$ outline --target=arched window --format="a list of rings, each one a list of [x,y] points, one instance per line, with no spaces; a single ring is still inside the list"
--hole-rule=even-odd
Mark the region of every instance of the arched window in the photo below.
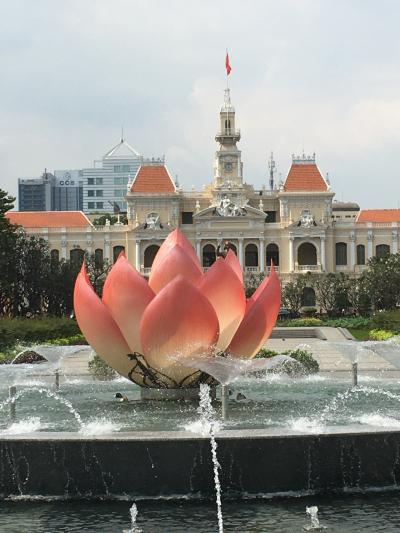
[[[343,242],[338,242],[340,243],[336,243],[336,265],[340,266],[347,265],[347,244]]]
[[[95,268],[99,269],[103,268],[104,261],[103,258],[103,250],[101,249],[96,249],[94,254],[95,258]]]
[[[275,266],[279,266],[279,248],[276,244],[272,243],[268,245],[266,249],[266,263],[267,267],[271,267],[271,261]]]
[[[75,248],[77,249],[72,249],[70,252],[70,261],[74,266],[78,268],[82,265],[84,258],[84,251],[81,249]]]
[[[302,306],[309,307],[315,307],[316,303],[316,297],[314,289],[311,287],[305,287],[302,292]]]
[[[385,257],[390,254],[390,246],[386,244],[380,244],[376,246],[376,257],[381,258]]]
[[[209,268],[215,261],[216,259],[216,250],[213,244],[208,244],[203,247],[202,259],[203,257],[203,267]]]
[[[317,251],[315,246],[311,243],[305,242],[300,245],[297,252],[298,258],[298,265],[317,265]]]
[[[230,119],[226,119],[225,122],[225,129],[226,133],[230,134],[231,124]]]
[[[365,246],[361,244],[357,245],[357,265],[365,265]]]
[[[245,249],[245,266],[248,267],[258,267],[258,247],[254,244],[248,244]]]
[[[120,245],[118,245],[113,247],[113,262],[115,263],[117,260],[121,252],[125,251],[125,247]]]
[[[52,263],[56,263],[59,262],[59,250],[57,249],[52,249],[50,253],[50,259]]]
[[[159,249],[159,245],[150,245],[145,249],[144,256],[144,268],[151,268],[155,257]]]

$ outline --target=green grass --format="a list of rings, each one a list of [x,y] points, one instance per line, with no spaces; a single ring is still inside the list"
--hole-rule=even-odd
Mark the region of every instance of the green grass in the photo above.
[[[363,329],[347,328],[352,335],[359,341],[364,341],[369,340],[370,332],[370,330],[368,329]]]

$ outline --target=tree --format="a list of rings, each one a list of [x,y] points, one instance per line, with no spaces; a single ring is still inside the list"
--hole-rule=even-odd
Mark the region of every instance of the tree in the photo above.
[[[322,274],[316,279],[315,286],[318,303],[322,311],[326,312],[329,316],[336,312],[344,307],[339,307],[340,298],[344,306],[344,299],[343,295],[345,291],[344,286],[344,278],[332,273]]]
[[[310,277],[307,275],[299,275],[296,279],[292,281],[287,283],[284,287],[282,293],[282,300],[284,305],[290,312],[294,314],[298,314],[300,310],[303,305],[303,292],[309,281]]]
[[[10,226],[10,224],[8,220],[5,216],[6,213],[14,207],[15,198],[11,196],[5,191],[1,189],[0,190],[0,229],[5,226]]]
[[[372,305],[377,309],[386,309],[384,310],[394,309],[400,302],[400,254],[390,254],[383,257],[374,257],[369,261],[366,269],[363,273],[362,277],[365,289],[370,296]]]

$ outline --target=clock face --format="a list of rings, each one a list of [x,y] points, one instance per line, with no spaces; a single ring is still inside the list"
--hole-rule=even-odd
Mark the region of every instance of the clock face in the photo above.
[[[226,162],[224,165],[224,170],[227,172],[232,172],[232,170],[233,166],[231,162]]]

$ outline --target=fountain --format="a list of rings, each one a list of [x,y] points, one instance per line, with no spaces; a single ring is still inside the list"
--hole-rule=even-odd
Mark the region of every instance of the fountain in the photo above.
[[[136,503],[133,503],[130,509],[131,526],[129,530],[125,529],[124,528],[123,533],[142,533],[142,531],[137,525],[137,521],[138,511]]]
[[[256,519],[245,512],[261,498],[319,495],[335,491],[356,494],[379,490],[398,490],[400,483],[399,457],[400,441],[400,385],[395,374],[375,375],[358,374],[358,382],[351,388],[348,377],[331,374],[292,377],[284,373],[286,364],[297,364],[289,357],[281,354],[266,360],[253,358],[271,334],[279,307],[279,282],[274,269],[249,300],[244,299],[242,271],[233,252],[217,262],[205,275],[201,272],[193,249],[178,231],[171,234],[157,255],[148,284],[121,255],[107,278],[102,301],[95,295],[83,268],[76,282],[75,307],[77,320],[93,349],[121,374],[119,378],[98,382],[88,375],[64,376],[54,392],[54,370],[62,374],[59,351],[64,348],[33,347],[51,362],[37,364],[5,365],[0,370],[0,491],[2,499],[24,499],[51,498],[99,500],[103,509],[107,501],[138,501],[145,526],[158,521],[147,501],[157,499],[157,508],[166,512],[169,500],[185,502],[196,499],[216,501],[217,511],[206,503],[197,504],[199,510],[179,516],[187,531],[246,530],[246,523]],[[361,343],[346,341],[333,346],[353,364],[359,364],[373,353],[398,367],[400,348],[395,342]],[[210,391],[221,384],[224,403],[222,422],[210,397]],[[270,530],[270,504],[258,512],[264,530]],[[136,502],[131,508],[131,531],[138,531]],[[180,401],[153,401],[165,393],[182,397]],[[83,347],[71,347],[62,355],[68,359]],[[324,522],[335,520],[324,502]],[[129,402],[115,402],[116,392],[128,397]],[[191,400],[200,394],[200,405],[198,413]],[[310,514],[312,527],[319,527],[317,515]],[[239,517],[231,500],[241,500]],[[228,388],[235,392],[230,400],[228,416]],[[301,515],[298,511],[296,527],[301,530]],[[208,513],[198,520],[203,504]],[[174,530],[162,523],[161,530]],[[235,399],[239,389],[241,401]]]
[[[306,507],[306,513],[311,516],[310,517],[311,523],[309,526],[305,526],[302,528],[306,531],[322,531],[326,529],[326,527],[321,525],[320,524],[318,517],[318,507],[316,506],[309,506],[311,507]]]

